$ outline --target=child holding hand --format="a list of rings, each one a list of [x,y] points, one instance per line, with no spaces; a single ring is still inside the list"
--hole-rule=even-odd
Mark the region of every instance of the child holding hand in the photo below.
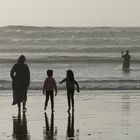
[[[68,105],[68,112],[69,112],[71,108],[71,103],[72,105],[72,111],[74,111],[74,98],[75,86],[75,84],[77,88],[77,92],[79,92],[79,86],[77,81],[75,80],[73,71],[71,70],[67,70],[66,77],[67,78],[64,78],[61,82],[60,80],[60,84],[64,82],[66,82],[67,95]]]

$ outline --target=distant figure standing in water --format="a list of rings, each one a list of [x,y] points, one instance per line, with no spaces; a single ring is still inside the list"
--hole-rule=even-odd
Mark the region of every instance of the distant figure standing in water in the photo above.
[[[130,69],[130,62],[131,56],[129,55],[129,51],[127,50],[125,55],[123,50],[122,52],[123,64],[122,69],[125,71],[129,71]]]
[[[13,105],[17,104],[18,106],[19,112],[21,109],[21,103],[23,103],[23,110],[26,110],[27,93],[28,88],[30,84],[30,71],[27,64],[25,64],[26,60],[26,59],[24,55],[21,55],[18,59],[16,65],[15,63],[10,72],[10,74],[12,81],[13,97],[13,101],[12,105]]]
[[[79,86],[77,82],[74,77],[74,74],[72,70],[68,70],[66,74],[66,78],[64,78],[61,82],[60,80],[60,84],[64,82],[66,82],[67,93],[68,107],[68,113],[70,111],[71,107],[71,102],[72,104],[72,111],[74,111],[74,98],[75,84],[77,88],[77,92],[79,92]]]
[[[50,96],[51,104],[51,109],[53,113],[54,111],[54,95],[53,91],[55,90],[55,97],[57,94],[57,87],[55,79],[53,77],[53,71],[51,70],[47,70],[47,76],[48,76],[45,80],[43,88],[43,94],[47,95],[46,96],[45,105],[44,106],[44,110],[46,110],[48,103],[49,98]]]

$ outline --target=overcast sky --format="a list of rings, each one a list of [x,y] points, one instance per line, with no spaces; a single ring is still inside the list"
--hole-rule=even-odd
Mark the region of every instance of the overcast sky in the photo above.
[[[24,25],[45,26],[105,26],[106,23],[109,26],[140,26],[140,0],[0,0],[0,26],[11,25]]]

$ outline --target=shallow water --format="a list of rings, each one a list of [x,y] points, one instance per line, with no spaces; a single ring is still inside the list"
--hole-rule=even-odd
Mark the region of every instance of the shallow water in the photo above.
[[[139,80],[140,70],[140,66],[136,63],[131,64],[131,68],[130,72],[123,72],[121,69],[121,64],[119,63],[107,63],[99,62],[101,63],[93,62],[84,63],[86,62],[80,63],[59,63],[53,62],[55,63],[28,63],[30,69],[31,77],[31,82],[30,89],[41,89],[44,81],[46,77],[46,70],[51,69],[53,69],[54,73],[54,78],[55,78],[58,85],[58,88],[64,89],[65,85],[65,84],[60,85],[59,82],[60,81],[66,76],[66,72],[69,68],[73,70],[75,75],[75,79],[79,82],[80,86],[80,88],[85,90],[90,89],[113,89],[117,90],[120,89],[125,89],[123,90],[129,89],[133,90],[134,89],[140,89],[140,83],[139,85],[140,79]],[[10,71],[14,63],[0,63],[0,89],[11,89],[11,84]]]
[[[104,27],[99,28],[95,27],[73,27],[75,28],[70,27],[64,28],[46,27],[38,28],[40,27],[13,26],[1,27],[0,30],[0,71],[0,89],[11,89],[11,80],[9,74],[12,66],[18,59],[19,55],[23,54],[26,56],[31,72],[31,89],[41,89],[42,82],[43,82],[46,76],[46,69],[54,69],[54,76],[58,82],[66,76],[66,70],[71,69],[75,72],[75,78],[79,81],[81,89],[125,89],[140,89],[139,81],[140,69],[140,64],[139,66],[140,58],[140,28],[118,27],[110,27],[110,31]],[[122,66],[121,51],[129,50],[132,57],[130,73],[124,73],[121,69]]]
[[[4,140],[21,140],[21,138],[25,140],[44,140],[48,139],[53,140],[64,140],[68,139],[79,140],[97,140],[101,139],[108,140],[139,140],[140,136],[139,130],[140,128],[140,110],[139,112],[140,104],[140,92],[135,90],[135,91],[130,90],[108,91],[84,90],[79,93],[75,95],[75,110],[74,114],[70,113],[69,115],[66,111],[67,109],[66,95],[65,91],[59,91],[58,95],[55,99],[55,111],[53,115],[51,113],[49,104],[46,114],[44,114],[43,107],[44,101],[44,97],[40,91],[29,91],[28,101],[27,106],[28,110],[19,117],[16,106],[11,106],[12,99],[12,95],[6,95],[12,91],[1,91],[0,100],[0,111],[2,112],[0,116],[0,138]]]

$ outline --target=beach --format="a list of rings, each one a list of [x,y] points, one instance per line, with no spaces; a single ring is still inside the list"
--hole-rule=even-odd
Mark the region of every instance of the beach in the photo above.
[[[50,108],[50,103],[45,113],[43,109],[45,99],[40,90],[31,90],[28,92],[27,111],[20,114],[18,114],[17,106],[11,106],[12,100],[12,91],[6,90],[0,90],[0,109],[1,113],[0,118],[0,139],[5,140],[22,140],[20,139],[29,140],[44,140],[48,139],[52,140],[64,140],[68,139],[79,140],[102,140],[140,140],[140,135],[139,131],[140,127],[140,114],[139,110],[140,106],[140,92],[137,90],[83,90],[79,93],[75,93],[75,109],[74,113],[67,113],[67,104],[66,91],[60,90],[55,98],[55,111],[52,115]]]
[[[140,6],[140,0],[130,0],[126,1],[118,0],[99,1],[95,0],[34,0],[0,0],[1,19],[0,26],[0,117],[0,140],[140,140],[140,18],[139,14]],[[48,104],[48,96],[51,97]],[[54,97],[53,92],[58,95]]]
[[[67,28],[61,27],[47,27],[9,26],[0,28],[0,80],[0,109],[1,113],[0,118],[0,139],[5,140],[77,140],[139,140],[140,136],[139,132],[140,126],[140,91],[140,77],[139,79],[140,71],[140,28],[118,27],[110,27],[110,31],[104,27],[74,27],[76,28],[68,27]],[[22,54],[27,58],[26,62],[30,68],[31,80],[28,93],[27,110],[18,115],[17,106],[12,106],[12,81],[10,77],[10,71],[12,67],[17,61],[18,57]],[[55,99],[55,111],[52,115],[49,104],[46,114],[44,111],[44,102],[45,98],[42,94],[42,89],[43,83],[46,77],[46,71],[52,68],[54,77],[58,86],[58,95]],[[80,88],[80,93],[75,93],[75,111],[68,113],[67,110],[67,101],[65,83],[60,85],[59,82],[66,77],[66,71],[70,69],[73,70],[75,77],[79,84]],[[122,71],[122,64],[121,51],[125,51],[129,50],[132,57],[131,62],[130,71],[126,72]],[[110,34],[111,30],[114,37]],[[115,44],[116,40],[118,45]],[[133,33],[134,37],[131,36]]]

